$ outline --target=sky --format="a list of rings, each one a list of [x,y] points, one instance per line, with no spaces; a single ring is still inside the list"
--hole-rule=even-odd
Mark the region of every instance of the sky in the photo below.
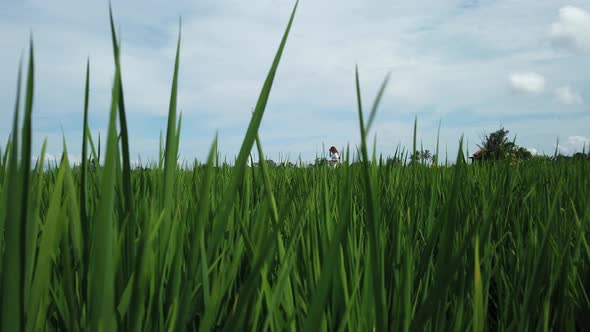
[[[417,144],[434,152],[439,136],[441,158],[455,159],[462,134],[470,152],[474,152],[484,135],[504,127],[517,144],[537,153],[554,154],[557,142],[559,153],[568,154],[590,147],[590,4],[587,0],[413,0],[357,0],[301,0],[276,76],[259,134],[267,159],[312,160],[332,146],[354,148],[360,144],[354,69],[358,65],[364,109],[368,110],[385,75],[392,73],[370,136],[380,154],[392,155],[397,147],[412,147],[414,119],[418,119]],[[253,109],[295,4],[293,0],[213,1],[112,1],[116,29],[121,38],[122,72],[130,139],[131,160],[156,160],[161,130],[165,133],[179,23],[182,17],[178,108],[182,113],[180,159],[189,161],[205,159],[214,138],[218,133],[220,154],[231,161],[237,155]],[[30,35],[34,42],[35,72],[35,94],[33,114],[33,153],[38,155],[46,138],[48,157],[61,155],[64,135],[71,159],[80,160],[86,60],[90,61],[90,129],[95,140],[106,133],[114,70],[107,1],[24,0],[0,2],[0,147],[4,146],[10,133],[14,110],[19,59],[27,60]]]

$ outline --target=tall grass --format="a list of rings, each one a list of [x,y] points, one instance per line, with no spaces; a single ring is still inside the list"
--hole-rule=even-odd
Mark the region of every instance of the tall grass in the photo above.
[[[31,44],[26,83],[23,126],[19,131],[21,73],[19,69],[13,131],[0,157],[0,223],[4,235],[1,239],[1,323],[3,331],[32,330],[259,330],[351,331],[468,330],[589,330],[590,247],[587,240],[590,229],[590,163],[586,161],[534,161],[516,165],[499,163],[474,166],[466,164],[461,147],[453,166],[430,168],[415,163],[410,167],[393,167],[369,152],[368,138],[388,77],[381,86],[365,125],[360,79],[356,70],[356,86],[361,144],[358,155],[345,151],[345,162],[338,168],[269,167],[262,157],[260,167],[246,167],[254,143],[260,156],[264,156],[262,140],[258,131],[295,12],[295,7],[262,90],[234,167],[220,164],[215,137],[205,163],[178,169],[177,158],[181,121],[176,112],[180,46],[180,33],[174,66],[167,130],[161,146],[159,162],[151,167],[130,169],[125,117],[119,48],[111,15],[115,68],[105,157],[100,166],[92,168],[87,159],[98,160],[88,121],[89,65],[86,72],[81,166],[72,168],[67,158],[67,146],[58,166],[46,170],[42,152],[32,171],[30,163],[34,69],[33,48]]]

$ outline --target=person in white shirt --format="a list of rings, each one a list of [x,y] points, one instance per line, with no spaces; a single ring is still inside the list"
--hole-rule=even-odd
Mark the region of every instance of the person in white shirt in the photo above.
[[[339,153],[336,147],[332,146],[329,150],[329,154],[330,158],[329,163],[331,166],[334,166],[338,164],[339,162]]]

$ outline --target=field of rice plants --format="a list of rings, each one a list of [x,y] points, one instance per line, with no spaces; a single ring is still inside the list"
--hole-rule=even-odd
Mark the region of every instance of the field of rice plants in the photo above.
[[[263,157],[264,144],[258,133],[275,74],[295,14],[294,10],[261,92],[238,157],[233,165],[219,164],[216,138],[212,142],[208,159],[189,167],[178,167],[177,159],[181,122],[176,103],[181,42],[179,36],[166,135],[156,164],[133,168],[130,164],[123,82],[120,74],[119,49],[111,16],[115,68],[105,157],[102,161],[88,122],[88,69],[86,73],[86,96],[82,96],[85,134],[80,146],[65,146],[60,164],[46,169],[43,151],[38,159],[31,155],[31,125],[34,118],[34,55],[32,41],[25,79],[19,76],[12,135],[0,154],[0,222],[1,330],[180,331],[188,330],[355,331],[573,331],[590,329],[590,248],[587,237],[590,233],[590,160],[533,160],[517,164],[503,163],[468,164],[461,147],[453,164],[430,168],[419,164],[392,167],[376,156],[367,140],[387,78],[366,117],[363,112],[358,71],[356,75],[360,138],[359,149],[344,152],[345,163],[337,167],[268,167],[261,157],[259,167],[246,166],[253,150]],[[81,149],[83,162],[73,168],[67,158],[67,150]]]

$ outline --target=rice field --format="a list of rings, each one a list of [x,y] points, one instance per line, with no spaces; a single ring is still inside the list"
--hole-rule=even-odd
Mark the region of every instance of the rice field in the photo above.
[[[44,149],[38,159],[31,155],[31,124],[34,119],[34,56],[32,41],[25,79],[19,75],[12,136],[0,152],[0,248],[1,303],[0,330],[190,331],[329,331],[581,331],[590,329],[590,249],[587,238],[590,233],[590,160],[533,160],[514,165],[503,162],[468,165],[461,147],[453,164],[430,167],[419,164],[391,166],[373,153],[367,140],[387,78],[368,113],[363,111],[358,71],[356,75],[359,123],[362,140],[357,150],[343,152],[345,162],[337,167],[269,167],[262,157],[258,167],[247,166],[252,150],[263,156],[263,142],[257,133],[295,13],[294,9],[258,100],[234,166],[219,163],[216,138],[212,142],[208,159],[189,167],[178,167],[177,160],[181,123],[176,101],[181,41],[179,34],[166,135],[156,163],[133,169],[130,164],[124,94],[117,41],[111,19],[115,71],[105,158],[101,161],[87,120],[89,83],[87,69],[84,116],[84,137],[79,146],[64,146],[62,159],[55,167],[45,168]],[[67,150],[82,150],[82,164],[72,167],[67,158]]]

